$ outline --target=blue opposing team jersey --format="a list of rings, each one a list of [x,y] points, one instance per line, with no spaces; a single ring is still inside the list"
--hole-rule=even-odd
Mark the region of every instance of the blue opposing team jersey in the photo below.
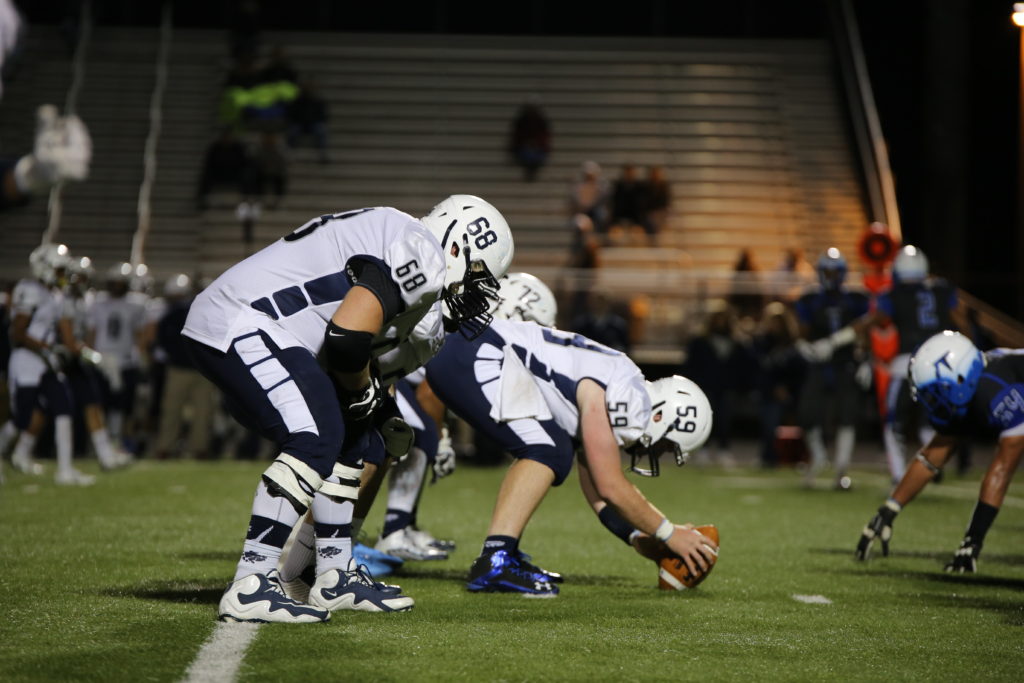
[[[938,433],[958,436],[979,437],[994,437],[1024,435],[1024,350],[996,349],[984,354],[986,363],[984,370],[979,380],[978,387],[964,417],[951,420],[947,426],[932,422]]]

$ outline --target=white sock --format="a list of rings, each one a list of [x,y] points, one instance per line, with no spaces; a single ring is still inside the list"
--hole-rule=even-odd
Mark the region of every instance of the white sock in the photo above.
[[[102,427],[90,433],[90,437],[99,462],[106,468],[115,464],[116,457],[112,447],[109,435],[106,429]]]
[[[352,518],[354,507],[354,500],[332,497],[317,491],[314,497],[312,505],[314,524],[314,542],[316,553],[316,571],[317,577],[332,569],[347,570],[352,556]],[[338,478],[333,475],[325,481]]]
[[[392,465],[390,475],[387,505],[387,510],[396,510],[411,513],[415,507],[421,487],[426,475],[427,467],[427,458],[425,453],[421,448],[413,447],[406,458],[402,461]]]
[[[113,410],[108,413],[106,423],[108,432],[112,440],[119,443],[121,439],[124,417],[122,412],[118,410]]]
[[[836,437],[836,464],[837,475],[841,476],[845,475],[850,465],[855,444],[856,436],[855,427],[851,425],[838,427]]]
[[[57,468],[58,472],[67,472],[73,470],[72,462],[73,454],[73,423],[70,415],[57,415],[54,420],[54,437],[56,449],[57,461]]]
[[[0,430],[0,459],[6,453],[12,443],[18,435],[18,430],[12,420],[8,420]]]
[[[906,456],[906,446],[904,438],[896,433],[891,424],[886,424],[883,430],[883,438],[887,460],[891,475],[894,481],[898,481],[902,479],[905,470]]]
[[[822,470],[827,465],[827,452],[824,444],[822,427],[812,427],[806,431],[805,437],[807,445],[811,455],[811,461],[808,473],[812,476]]]
[[[16,443],[12,457],[12,461],[30,462],[33,454],[34,447],[38,438],[27,431],[22,431]]]
[[[280,574],[283,581],[290,581],[300,576],[305,569],[313,560],[314,548],[314,528],[312,523],[302,521],[289,551],[281,563]]]
[[[277,567],[285,544],[291,531],[305,510],[300,513],[285,497],[271,495],[264,481],[260,481],[255,494],[247,538],[243,546],[243,551],[236,569],[235,581],[255,573],[266,574]]]

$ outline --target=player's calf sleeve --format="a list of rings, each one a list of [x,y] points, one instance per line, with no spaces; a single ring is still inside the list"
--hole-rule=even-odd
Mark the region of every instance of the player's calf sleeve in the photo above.
[[[382,535],[384,537],[411,524],[413,519],[413,514],[422,484],[426,477],[428,463],[426,454],[422,449],[413,447],[406,458],[402,461],[393,465],[390,474],[387,508]]]
[[[897,433],[891,424],[887,424],[883,429],[883,438],[888,465],[893,481],[899,481],[902,477],[905,471],[906,461],[906,445],[905,438],[901,435]]]
[[[827,452],[824,443],[823,432],[821,427],[812,427],[807,430],[805,436],[807,445],[811,455],[810,472],[816,472],[824,468],[827,461]]]
[[[302,521],[299,526],[291,547],[288,552],[282,559],[280,573],[282,580],[286,582],[291,581],[299,577],[308,565],[312,563],[314,554],[314,528],[311,522]]]
[[[995,518],[1000,508],[978,501],[974,511],[969,525],[965,535],[965,539],[978,546],[982,546],[986,535]]]

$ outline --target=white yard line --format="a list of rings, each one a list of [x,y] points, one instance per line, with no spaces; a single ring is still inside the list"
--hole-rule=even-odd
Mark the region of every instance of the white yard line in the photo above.
[[[802,603],[809,604],[829,605],[833,602],[826,597],[818,594],[812,595],[793,594],[791,597],[795,600]]]
[[[204,644],[182,679],[184,683],[232,683],[236,678],[247,648],[255,637],[260,623],[251,623],[218,622],[213,632]]]

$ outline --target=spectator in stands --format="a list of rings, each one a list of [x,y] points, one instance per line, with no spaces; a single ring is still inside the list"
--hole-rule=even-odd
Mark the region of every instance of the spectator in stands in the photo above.
[[[768,304],[763,313],[758,331],[753,338],[752,349],[757,370],[757,378],[755,386],[760,413],[761,442],[760,453],[761,465],[766,468],[775,468],[779,459],[776,450],[776,437],[777,429],[787,417],[795,413],[796,401],[806,367],[806,363],[795,347],[798,334],[796,321],[791,311],[782,303],[777,301]]]
[[[683,374],[704,388],[714,413],[714,422],[709,442],[713,442],[716,448],[715,461],[727,467],[735,463],[730,450],[733,412],[733,407],[750,369],[750,356],[748,350],[740,341],[735,329],[735,312],[726,300],[718,299],[709,302],[704,330],[692,338],[687,345]],[[708,455],[704,452],[701,459],[707,461]]]
[[[284,47],[278,44],[273,47],[270,58],[265,65],[260,71],[260,81],[266,83],[274,83],[282,81],[295,84],[299,83],[299,76],[298,72],[287,57]]]
[[[260,143],[254,152],[245,185],[244,194],[251,199],[262,201],[265,195],[270,194],[268,208],[273,209],[277,208],[285,195],[288,179],[286,158],[283,152],[279,136],[271,132],[263,132],[260,137]]]
[[[250,171],[250,160],[245,147],[235,134],[231,127],[225,126],[216,140],[210,143],[206,151],[197,191],[197,206],[201,211],[208,207],[208,195],[216,186],[228,186],[238,191],[242,191],[244,182]]]
[[[551,148],[551,129],[550,124],[536,96],[532,96],[520,109],[512,123],[509,142],[509,150],[524,172],[524,179],[528,182],[534,182],[540,169],[546,164]]]
[[[629,326],[626,319],[613,310],[611,302],[605,293],[597,291],[591,291],[588,298],[589,304],[572,321],[571,326],[572,330],[604,345],[628,354],[630,347]]]
[[[807,261],[803,249],[799,247],[791,247],[784,250],[782,260],[767,282],[767,295],[774,300],[785,301],[795,300],[806,288],[814,284],[816,279],[814,267]]]
[[[319,154],[320,163],[329,163],[327,136],[327,102],[317,92],[313,79],[306,79],[300,86],[299,94],[289,105],[287,111],[288,125],[287,140],[289,147],[296,147],[300,139],[307,135],[311,137]]]
[[[584,214],[590,218],[597,233],[602,234],[606,231],[608,223],[607,207],[609,192],[607,181],[603,178],[601,166],[595,161],[589,160],[582,162],[578,176],[572,183],[569,200],[569,215]]]
[[[765,298],[763,292],[763,284],[760,278],[759,269],[753,254],[748,248],[742,248],[734,268],[732,287],[729,297],[729,302],[735,310],[742,324],[749,329],[759,319],[765,304]]]
[[[647,189],[646,184],[640,180],[635,166],[629,162],[622,166],[620,176],[613,186],[611,204],[611,224],[628,229],[634,226],[643,227],[646,221]]]
[[[661,233],[666,225],[671,204],[671,194],[670,185],[666,177],[664,167],[659,165],[649,167],[644,196],[646,201],[644,220],[644,227],[652,241]]]
[[[179,454],[183,457],[208,458],[213,416],[218,395],[215,389],[191,364],[184,348],[181,333],[193,295],[191,279],[187,275],[179,273],[169,278],[164,287],[167,307],[157,326],[156,343],[166,357],[167,371],[155,450],[156,458],[163,459]],[[185,411],[190,415],[189,428],[185,448],[178,452],[176,445],[181,434]]]

